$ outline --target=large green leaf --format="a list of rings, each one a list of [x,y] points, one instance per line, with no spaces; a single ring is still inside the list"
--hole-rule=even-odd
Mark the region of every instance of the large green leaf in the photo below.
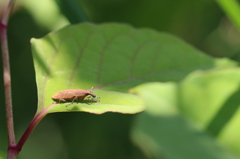
[[[136,124],[132,134],[133,141],[144,151],[149,158],[181,159],[236,159],[238,158],[228,152],[218,145],[216,141],[205,132],[193,125],[193,120],[187,121],[183,116],[179,110],[180,101],[180,97],[184,95],[181,90],[186,88],[179,87],[179,85],[175,83],[154,83],[149,83],[138,86],[130,91],[139,95],[143,100],[146,106],[146,111],[140,115],[136,122]],[[198,95],[195,91],[189,92],[189,101],[192,101],[191,106],[196,108],[201,100],[192,97],[197,97]],[[205,109],[206,113],[213,108],[208,104],[209,109],[203,108],[197,108],[200,109]],[[188,100],[188,96],[184,96],[187,100]],[[204,114],[202,114],[201,118],[204,118]],[[233,126],[237,129],[237,124]],[[193,108],[188,108],[188,110],[195,109]],[[204,89],[203,85],[200,89]],[[222,122],[221,118],[218,122]],[[236,137],[237,131],[234,136]]]
[[[149,29],[135,29],[129,25],[111,24],[96,25],[88,23],[77,25],[69,26],[59,31],[50,34],[40,39],[31,39],[38,91],[38,113],[44,110],[49,113],[53,112],[74,111],[84,111],[94,113],[103,113],[108,111],[112,112],[131,113],[141,112],[144,109],[142,100],[136,96],[126,93],[130,88],[148,81],[178,81],[184,77],[190,72],[197,69],[206,69],[215,66],[215,61],[201,52],[188,45],[179,39],[170,35],[163,33],[159,33]],[[88,89],[92,87],[96,88],[92,91],[101,98],[99,103],[85,104],[87,103],[75,103],[67,107],[63,104],[53,105],[49,107],[52,103],[51,96],[57,92],[62,90],[79,88],[84,89]]]

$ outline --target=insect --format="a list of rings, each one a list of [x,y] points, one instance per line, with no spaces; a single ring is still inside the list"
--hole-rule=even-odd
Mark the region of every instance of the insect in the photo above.
[[[89,92],[89,90],[77,89],[71,89],[65,90],[58,92],[51,97],[55,102],[55,103],[59,103],[64,102],[71,101],[71,103],[66,105],[67,106],[71,105],[75,101],[80,99],[83,100],[91,100],[93,102],[99,102],[99,100],[95,100],[100,98],[98,97],[96,97],[96,95],[92,93],[93,86],[90,90]],[[90,97],[92,98],[84,98],[88,96],[88,95],[92,96]]]

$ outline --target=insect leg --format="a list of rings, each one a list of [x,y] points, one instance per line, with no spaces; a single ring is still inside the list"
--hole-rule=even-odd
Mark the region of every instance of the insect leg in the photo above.
[[[75,96],[72,101],[72,102],[66,105],[66,107],[72,104],[73,104],[73,102],[79,97]]]
[[[89,98],[85,98],[82,100],[91,100],[93,102],[99,102],[101,100],[97,100],[101,97],[92,97],[92,96]]]
[[[100,97],[94,97],[93,100],[95,102],[100,102]]]

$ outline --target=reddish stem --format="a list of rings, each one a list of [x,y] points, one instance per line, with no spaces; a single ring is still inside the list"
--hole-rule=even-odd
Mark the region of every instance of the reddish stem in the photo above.
[[[10,67],[9,56],[8,44],[7,35],[7,24],[9,17],[9,15],[13,7],[15,0],[10,0],[8,5],[4,12],[3,16],[0,23],[0,38],[1,42],[3,66],[4,82],[5,95],[6,111],[6,119],[8,131],[8,146],[9,144],[8,151],[8,159],[15,159],[19,152],[21,151],[22,147],[30,135],[31,133],[40,121],[46,116],[47,112],[47,110],[55,105],[55,104],[52,105],[38,114],[36,114],[31,122],[23,135],[17,145],[16,144],[14,129],[13,117],[12,106],[11,85]]]
[[[8,140],[9,146],[11,146],[15,145],[15,139],[13,123],[12,103],[11,90],[11,78],[10,74],[9,57],[7,40],[7,36],[6,34],[7,30],[5,24],[1,23],[0,28],[1,38],[2,50],[3,68],[4,87],[5,93],[6,114],[6,119],[8,131]]]
[[[24,144],[32,132],[41,120],[47,115],[47,111],[51,108],[57,104],[55,103],[53,104],[47,108],[43,110],[39,113],[35,115],[33,119],[24,133],[18,143],[14,148],[18,150],[18,151],[22,151],[21,150]]]
[[[8,158],[15,158],[21,150],[24,144],[30,135],[31,133],[38,124],[46,115],[47,114],[46,111],[42,111],[41,113],[35,115],[33,119],[26,130],[23,135],[19,141],[17,145],[15,145],[9,146],[8,151]]]
[[[13,9],[14,0],[10,0],[8,5],[4,12],[3,16],[1,20],[0,27],[0,37],[2,49],[3,70],[4,86],[5,94],[6,114],[6,120],[8,132],[8,143],[9,147],[14,147],[16,144],[15,136],[14,131],[13,117],[12,106],[11,86],[10,66],[9,57],[8,43],[7,36],[7,24],[12,7]],[[12,150],[13,151],[9,151],[8,155],[8,159],[12,159],[16,158],[17,152]]]
[[[11,84],[10,68],[8,44],[7,35],[7,24],[9,17],[10,11],[12,10],[15,0],[10,0],[8,5],[4,13],[0,23],[0,37],[2,49],[3,70],[4,78],[5,99],[6,107],[6,119],[8,131],[8,146],[9,144],[8,151],[8,159],[15,159],[19,152],[21,151],[22,147],[30,135],[31,133],[37,125],[47,114],[47,110],[55,105],[55,104],[52,105],[38,114],[36,114],[31,122],[23,135],[19,141],[17,145],[16,144],[15,136],[14,131],[13,115],[12,108]]]
[[[19,141],[17,145],[15,145],[9,146],[8,151],[9,149],[9,153],[8,159],[13,159],[9,157],[10,156],[14,156],[16,157],[17,155],[21,150],[23,146],[29,137],[30,135],[41,120],[47,115],[47,111],[51,108],[57,104],[55,103],[53,104],[47,108],[43,110],[39,113],[37,113],[34,117],[26,130]]]
[[[45,111],[42,111],[42,112],[36,115],[35,116],[24,133],[18,143],[17,146],[19,149],[20,152],[24,144],[34,129],[38,124],[47,114]]]

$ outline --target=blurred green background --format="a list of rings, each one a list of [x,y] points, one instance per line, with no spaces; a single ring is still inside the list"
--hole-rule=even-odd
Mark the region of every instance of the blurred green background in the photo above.
[[[137,28],[151,28],[162,32],[166,32],[177,36],[201,50],[215,57],[228,57],[238,61],[240,60],[240,45],[239,32],[230,21],[215,1],[207,0],[159,0],[155,1],[137,0],[58,0],[43,0],[39,1],[27,0],[18,0],[9,21],[8,32],[11,65],[14,120],[17,140],[18,140],[25,130],[35,113],[37,106],[37,94],[34,70],[31,52],[30,43],[31,37],[40,38],[48,33],[71,23],[76,23],[80,21],[90,21],[95,23],[116,22],[127,23]],[[58,113],[48,115],[37,127],[24,146],[18,158],[50,159],[58,158],[65,159],[75,159],[79,158],[90,159],[106,159],[111,158],[120,159],[137,159],[146,158],[138,148],[134,146],[130,140],[130,132],[134,119],[138,115],[129,115],[109,113],[101,115],[96,115],[85,113]],[[0,84],[0,100],[3,104],[0,108],[0,151],[4,152],[7,148],[7,138],[5,120],[5,114],[3,84]],[[0,17],[6,4],[7,0],[0,0]],[[3,83],[2,78],[0,78],[0,83]],[[80,15],[75,17],[71,15]],[[2,75],[2,67],[0,71]]]

